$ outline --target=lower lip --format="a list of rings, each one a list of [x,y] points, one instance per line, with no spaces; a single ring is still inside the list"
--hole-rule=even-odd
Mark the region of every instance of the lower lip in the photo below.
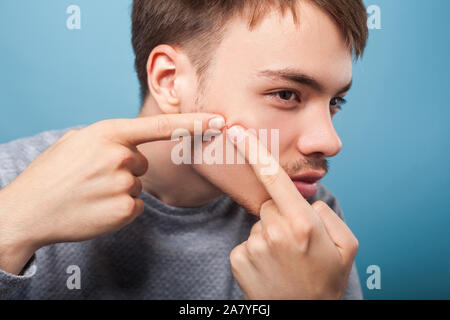
[[[310,198],[314,196],[317,191],[318,187],[318,183],[317,182],[311,183],[306,182],[297,180],[295,181],[293,181],[297,189],[302,195],[305,198]]]

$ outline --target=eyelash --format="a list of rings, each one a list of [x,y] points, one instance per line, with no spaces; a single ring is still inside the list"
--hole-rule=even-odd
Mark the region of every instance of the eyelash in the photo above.
[[[286,92],[294,94],[296,97],[296,101],[300,102],[301,101],[300,96],[296,91],[290,90],[288,90],[284,89],[286,90],[281,90],[274,92],[273,92],[268,95],[274,96],[272,97],[276,97],[281,93],[286,93]],[[286,102],[291,100],[287,100],[279,98],[277,99],[279,99]]]
[[[342,105],[346,103],[347,102],[346,99],[345,99],[341,97],[335,97],[331,99],[330,104],[331,106],[340,110],[342,109]],[[270,93],[271,96],[276,97],[281,93],[286,93],[286,92],[294,94],[297,98],[295,99],[299,102],[301,101],[300,96],[297,92],[293,90],[289,90],[285,89],[286,90],[281,90],[274,92]],[[279,98],[278,99],[285,101],[291,101]],[[335,113],[338,111],[334,112]]]
[[[336,110],[342,110],[342,105],[346,103],[347,101],[347,100],[341,97],[335,97],[330,101],[330,105],[336,108],[338,109]],[[334,102],[333,104],[333,100],[335,100]],[[334,112],[335,113],[338,111]]]

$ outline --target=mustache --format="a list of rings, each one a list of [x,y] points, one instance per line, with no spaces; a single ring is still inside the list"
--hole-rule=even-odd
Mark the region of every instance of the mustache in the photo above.
[[[320,170],[325,171],[326,174],[329,170],[329,161],[324,158],[303,158],[305,159],[300,159],[291,163],[286,164],[282,164],[281,167],[285,170],[288,175],[293,175],[301,171],[314,170]]]

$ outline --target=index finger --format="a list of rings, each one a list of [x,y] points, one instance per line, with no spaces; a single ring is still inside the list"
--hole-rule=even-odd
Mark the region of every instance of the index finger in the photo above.
[[[124,143],[132,145],[137,145],[148,142],[159,140],[167,140],[171,139],[172,133],[178,129],[183,129],[190,133],[201,134],[209,128],[218,130],[222,129],[225,125],[224,119],[221,115],[209,113],[181,113],[179,114],[164,114],[153,116],[124,119],[112,119],[103,121],[111,126],[114,138]]]
[[[247,161],[251,166],[257,178],[263,185],[279,209],[281,214],[288,217],[298,219],[298,215],[294,212],[293,208],[303,208],[308,210],[299,210],[303,212],[310,212],[311,206],[297,189],[288,175],[279,163],[254,134],[239,126],[234,126],[227,130],[227,136],[236,147],[238,151]]]

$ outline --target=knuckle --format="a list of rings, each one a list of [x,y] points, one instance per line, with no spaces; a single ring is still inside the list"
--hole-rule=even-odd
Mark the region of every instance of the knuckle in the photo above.
[[[157,134],[163,136],[170,135],[171,131],[171,126],[168,118],[164,116],[161,116],[157,118],[156,123],[156,130]]]
[[[144,210],[144,204],[142,199],[138,198],[136,198],[135,201],[135,210],[134,210],[136,214],[136,215],[140,215]]]
[[[138,164],[138,171],[140,172],[136,172],[137,177],[138,176],[141,176],[145,174],[148,170],[149,166],[148,161],[142,154],[138,153],[136,156],[137,166]]]
[[[141,156],[140,166],[142,171],[141,170],[141,175],[145,174],[148,170],[149,166],[148,160],[143,156]]]
[[[275,184],[276,184],[279,179],[279,174],[277,173],[269,175],[261,175],[260,178],[262,183],[267,186],[271,186]]]
[[[275,202],[271,199],[270,199],[266,201],[261,205],[260,210],[261,213],[270,211],[271,210],[276,207],[275,204]]]
[[[306,253],[308,250],[311,240],[314,228],[312,224],[308,223],[301,223],[297,222],[292,225],[292,227],[296,244],[295,248],[297,249],[299,253]]]
[[[105,119],[107,120],[102,120],[97,122],[92,125],[91,124],[91,128],[96,135],[101,138],[108,140],[114,140],[114,137],[118,134],[120,126],[118,119]]]
[[[102,120],[95,123],[89,127],[99,133],[105,133],[109,132],[114,129],[114,119],[105,119],[107,120]]]
[[[255,234],[260,231],[261,226],[260,221],[259,221],[255,223],[252,227],[250,231],[250,235]]]
[[[116,184],[119,188],[121,190],[129,191],[135,184],[136,183],[135,179],[131,174],[127,173],[120,173],[118,176]]]
[[[314,228],[312,224],[307,222],[296,222],[292,224],[292,227],[295,235],[297,239],[303,240],[308,239],[310,238],[313,232]]]
[[[133,153],[129,149],[125,147],[120,147],[122,148],[117,148],[113,157],[114,160],[113,161],[117,163],[120,166],[133,159]]]
[[[353,236],[349,246],[352,253],[356,253],[358,251],[359,247],[359,242],[357,238]]]
[[[238,269],[245,261],[246,257],[244,251],[243,244],[241,244],[233,248],[233,249],[230,254],[230,264],[232,268],[233,269]]]
[[[120,214],[121,220],[127,221],[127,220],[133,216],[133,213],[135,209],[136,204],[135,200],[131,197],[127,196],[122,199],[119,206],[120,206]]]
[[[134,179],[134,185],[139,193],[141,192],[143,188],[142,183],[139,179],[135,178]]]
[[[281,231],[276,227],[269,225],[266,229],[266,236],[268,245],[272,248],[278,248],[282,246],[283,245],[284,237]]]
[[[247,243],[247,249],[249,257],[253,260],[254,260],[260,257],[264,254],[265,250],[264,244],[263,241],[255,239],[250,238],[248,242]]]
[[[353,236],[344,244],[344,245],[347,253],[343,261],[344,265],[347,265],[353,261],[358,251],[359,247],[359,243],[357,239]]]
[[[324,201],[320,200],[316,201],[312,204],[312,206],[316,211],[320,211],[328,207],[328,206]]]

